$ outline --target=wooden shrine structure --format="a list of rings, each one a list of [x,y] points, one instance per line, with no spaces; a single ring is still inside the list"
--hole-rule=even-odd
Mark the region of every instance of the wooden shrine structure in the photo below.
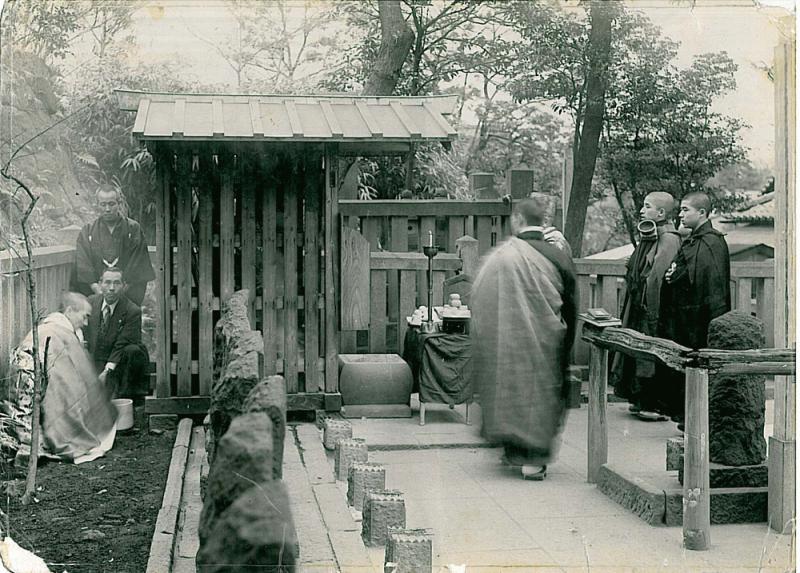
[[[348,156],[403,155],[419,142],[449,143],[457,134],[446,118],[456,106],[454,97],[265,96],[170,94],[117,91],[120,109],[137,112],[132,134],[152,152],[157,166],[156,201],[157,217],[157,386],[145,405],[147,413],[203,413],[208,409],[214,357],[214,326],[224,301],[237,289],[249,289],[253,327],[263,333],[265,374],[281,373],[286,378],[290,409],[338,409],[339,307],[340,303],[338,194]]]

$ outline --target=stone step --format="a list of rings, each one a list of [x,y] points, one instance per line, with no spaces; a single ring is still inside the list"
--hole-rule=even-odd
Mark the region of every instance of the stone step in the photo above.
[[[606,464],[600,470],[597,483],[598,489],[649,524],[655,526],[682,526],[683,490],[678,486],[676,472],[654,472],[646,474],[633,474]],[[767,522],[767,487],[755,487],[753,488],[711,488],[711,524],[748,523]]]

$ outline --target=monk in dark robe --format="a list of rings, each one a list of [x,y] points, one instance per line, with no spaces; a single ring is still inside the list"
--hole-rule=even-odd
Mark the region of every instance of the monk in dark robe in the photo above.
[[[691,230],[691,234],[683,243],[675,259],[666,273],[661,292],[661,304],[658,333],[660,338],[666,338],[693,349],[702,348],[707,345],[708,328],[711,320],[731,310],[730,287],[730,261],[728,248],[723,234],[713,228],[708,218],[711,212],[711,200],[706,193],[694,192],[682,198],[679,216],[683,227]],[[665,393],[666,413],[679,423],[679,429],[682,429],[685,407],[685,379],[682,373],[664,369],[662,384]]]
[[[156,277],[148,253],[146,240],[139,224],[134,220],[120,214],[120,191],[112,186],[101,187],[97,194],[97,203],[101,211],[100,217],[82,228],[76,243],[76,260],[75,289],[87,296],[102,293],[98,280],[105,268],[116,267],[122,269],[129,281],[126,296],[137,305],[141,306],[145,294],[147,283]]]
[[[650,336],[657,336],[661,288],[664,275],[680,249],[681,239],[670,219],[674,213],[674,198],[667,192],[654,192],[646,196],[640,214],[640,240],[628,262],[626,276],[626,292],[622,316],[623,326]],[[628,400],[631,412],[646,420],[664,421],[669,419],[657,412],[664,408],[660,403],[660,395],[655,377],[655,363],[649,360],[637,359],[618,353],[614,357],[612,376],[616,395]]]
[[[504,463],[520,468],[525,479],[544,480],[547,464],[555,453],[556,439],[564,419],[568,387],[567,380],[568,359],[575,332],[576,319],[575,270],[569,254],[546,241],[542,227],[546,206],[540,199],[526,199],[514,205],[511,223],[515,235],[488,255],[477,276],[471,294],[474,382],[480,394],[484,437],[504,444]]]

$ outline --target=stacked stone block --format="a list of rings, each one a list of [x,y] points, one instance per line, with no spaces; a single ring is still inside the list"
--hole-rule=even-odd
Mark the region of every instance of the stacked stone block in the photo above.
[[[401,492],[394,490],[381,490],[379,491],[369,491],[366,495],[362,520],[362,538],[367,546],[381,546],[387,544],[389,527],[400,528],[405,528],[406,520],[404,499]]]
[[[324,423],[323,445],[326,449],[332,451],[336,449],[336,445],[340,440],[352,438],[352,426],[350,422],[345,420],[339,420],[331,418],[325,418]]]
[[[399,573],[411,573],[430,572],[432,568],[432,535],[425,529],[399,529],[390,527],[388,531],[388,540],[385,551],[385,563],[394,565],[394,572]]]
[[[385,468],[381,465],[376,463],[362,462],[354,462],[349,469],[347,499],[348,504],[358,511],[363,510],[365,496],[368,491],[379,491],[385,489],[385,481],[386,475]]]
[[[283,376],[273,375],[259,382],[250,392],[244,402],[243,410],[248,413],[261,412],[267,415],[272,423],[272,442],[274,479],[282,479],[282,472],[283,452],[286,432],[287,400],[286,384]]]
[[[368,456],[367,445],[364,439],[356,438],[340,440],[336,445],[335,458],[335,471],[336,479],[342,481],[347,481],[350,466],[355,462],[364,462],[368,461]]]

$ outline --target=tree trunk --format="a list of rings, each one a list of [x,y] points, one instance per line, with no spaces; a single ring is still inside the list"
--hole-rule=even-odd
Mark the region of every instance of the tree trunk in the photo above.
[[[586,80],[586,107],[577,151],[574,155],[574,169],[567,213],[565,235],[572,248],[573,256],[579,257],[581,253],[585,222],[603,122],[604,116],[604,104],[611,45],[611,27],[615,9],[613,3],[600,0],[593,0],[590,7],[589,68]]]
[[[399,79],[401,70],[414,40],[414,33],[404,20],[401,8],[400,0],[382,0],[379,4],[379,12],[381,24],[381,44],[376,62],[365,84],[363,95],[392,95]]]

